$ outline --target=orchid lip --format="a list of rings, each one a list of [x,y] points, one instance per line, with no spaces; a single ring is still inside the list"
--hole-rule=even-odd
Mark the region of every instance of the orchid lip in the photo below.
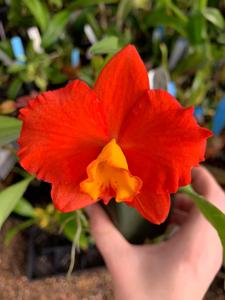
[[[87,168],[87,172],[88,178],[80,183],[81,192],[88,194],[94,201],[99,198],[107,200],[114,197],[117,202],[126,201],[131,201],[139,192],[142,186],[142,182],[140,178],[131,175],[129,171],[127,162],[126,158],[119,145],[117,144],[115,139],[112,139],[109,143],[105,145],[101,152],[96,159],[89,164]]]

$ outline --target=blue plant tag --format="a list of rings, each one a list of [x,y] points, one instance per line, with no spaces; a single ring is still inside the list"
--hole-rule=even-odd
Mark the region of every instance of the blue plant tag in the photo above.
[[[176,86],[174,81],[170,81],[169,83],[168,81],[167,90],[173,97],[176,97],[177,91],[176,90]]]
[[[152,37],[152,41],[154,42],[163,41],[165,36],[165,30],[163,26],[161,25],[160,25],[156,27],[153,32]]]
[[[71,53],[71,64],[75,69],[80,63],[80,53],[79,49],[75,48],[74,48]]]
[[[18,36],[14,36],[11,40],[11,44],[13,52],[13,53],[17,61],[17,63],[24,64],[26,59],[25,54],[25,53],[22,41],[20,37]]]
[[[213,120],[212,130],[215,135],[220,135],[222,131],[225,127],[225,96],[224,96],[217,106],[215,114]]]
[[[194,109],[194,116],[196,119],[200,124],[204,122],[204,112],[202,107],[200,106],[196,106]]]

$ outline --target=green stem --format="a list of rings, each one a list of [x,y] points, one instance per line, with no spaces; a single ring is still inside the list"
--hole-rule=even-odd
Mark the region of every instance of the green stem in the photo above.
[[[63,222],[60,227],[59,231],[60,235],[63,231],[66,225],[71,221],[75,220],[76,218],[76,216],[74,215],[70,217]]]
[[[168,5],[168,6],[179,19],[185,23],[183,24],[187,24],[188,20],[188,18],[177,6],[172,3],[172,0]]]
[[[76,249],[80,250],[79,249],[79,242],[82,230],[81,222],[79,214],[77,214],[77,230],[73,240],[71,251],[71,259],[69,269],[67,273],[67,278],[69,279],[72,273],[75,263]]]
[[[168,73],[168,50],[166,44],[162,43],[160,45],[161,57],[162,65]]]

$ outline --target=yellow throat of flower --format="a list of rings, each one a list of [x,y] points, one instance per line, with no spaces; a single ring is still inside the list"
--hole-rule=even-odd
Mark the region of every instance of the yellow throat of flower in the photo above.
[[[142,182],[140,178],[131,175],[128,169],[128,165],[125,156],[120,147],[113,138],[102,150],[96,159],[89,164],[87,168],[87,172],[88,178],[80,183],[80,188],[83,193],[87,194],[94,200],[105,198],[111,198],[115,197],[116,202],[125,201],[131,201],[140,190],[142,186]]]

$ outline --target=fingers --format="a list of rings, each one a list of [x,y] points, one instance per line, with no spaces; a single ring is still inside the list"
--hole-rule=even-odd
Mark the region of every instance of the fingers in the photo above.
[[[176,249],[176,258],[180,257],[180,260],[188,262],[189,264],[199,276],[200,279],[207,289],[207,285],[212,280],[222,263],[222,247],[218,236],[215,230],[197,209],[196,207],[193,207],[190,212],[188,217],[179,231],[169,243],[170,248]],[[224,211],[225,205],[225,194],[207,170],[201,167],[193,168],[192,177],[192,185],[196,192],[204,196],[209,201]],[[184,199],[178,203],[178,207],[182,207],[188,210],[188,203]]]
[[[198,168],[193,168],[192,173],[192,185],[195,191],[205,197],[209,201],[211,202],[223,211],[225,211],[225,195],[223,191],[213,177],[205,168],[201,167],[196,167]],[[193,218],[195,219],[200,216],[200,212],[197,211],[197,209],[192,209],[194,206],[193,202],[187,195],[183,194],[177,194],[175,198],[174,209],[172,217],[172,222],[180,225],[184,224],[189,218],[193,219],[189,222],[194,222]]]
[[[198,168],[193,168],[192,173],[192,186],[195,191],[206,198],[209,201],[215,205],[219,208],[224,211],[225,209],[225,198],[223,190],[221,188],[214,178],[205,168],[201,167],[196,167]]]
[[[170,222],[180,226],[186,222],[190,214],[190,212],[194,205],[193,203],[188,196],[184,194],[179,193],[175,195],[175,199],[173,207],[172,215],[170,219]]]
[[[125,255],[130,245],[116,228],[112,223],[104,211],[99,204],[94,204],[89,206],[85,209],[88,215],[90,220],[91,232],[96,242],[97,246],[103,257],[109,269],[110,269],[112,273],[114,269],[118,269],[118,257]]]
[[[170,223],[175,224],[180,226],[184,224],[187,220],[188,216],[188,214],[181,210],[174,208],[173,213],[170,219]]]
[[[178,194],[177,199],[178,203],[176,204],[178,208],[183,209],[186,213],[189,209],[189,217],[186,219],[187,221],[181,229],[180,235],[184,235],[183,236],[187,243],[190,243],[190,248],[194,240],[198,244],[202,239],[207,238],[207,233],[214,241],[219,239],[214,229],[203,216],[200,212],[195,206],[190,204],[192,200],[188,200],[188,197],[185,195],[179,196]],[[225,195],[223,191],[217,183],[211,174],[204,168],[200,167],[192,169],[192,185],[196,192],[203,196],[209,201],[222,210],[225,210]],[[201,245],[199,244],[200,249]],[[218,245],[218,243],[215,244]]]
[[[174,206],[175,208],[183,211],[186,213],[189,213],[191,209],[192,209],[194,204],[193,203],[190,198],[186,195],[181,193],[179,193],[175,195],[175,199]]]

